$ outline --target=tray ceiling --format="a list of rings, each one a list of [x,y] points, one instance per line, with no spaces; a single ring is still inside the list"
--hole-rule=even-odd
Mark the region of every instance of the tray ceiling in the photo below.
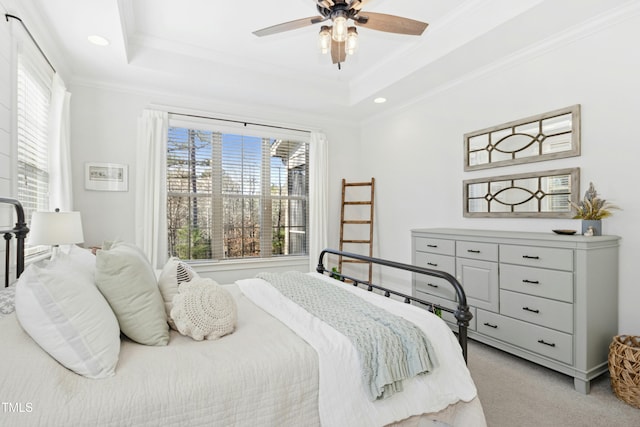
[[[45,46],[55,53],[67,80],[78,83],[89,83],[215,99],[226,102],[248,102],[256,105],[289,108],[298,111],[357,120],[406,102],[417,93],[425,93],[551,37],[628,2],[620,0],[583,0],[579,3],[536,0],[503,1],[497,0],[371,0],[363,10],[407,17],[428,22],[429,26],[421,37],[392,34],[361,28],[359,50],[347,59],[340,70],[317,47],[318,25],[261,38],[254,36],[252,31],[282,22],[317,15],[313,0],[251,0],[224,2],[205,0],[91,0],[31,0],[19,6],[28,8],[38,23],[37,39],[50,34]],[[87,35],[98,34],[110,40],[110,46],[100,48],[87,43]],[[371,101],[376,96],[388,97],[389,102],[380,106]]]

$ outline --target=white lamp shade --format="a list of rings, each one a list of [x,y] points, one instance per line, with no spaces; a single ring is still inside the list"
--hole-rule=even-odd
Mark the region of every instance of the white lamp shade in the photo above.
[[[31,219],[29,237],[28,241],[30,245],[59,245],[81,243],[84,241],[80,212],[34,212]]]

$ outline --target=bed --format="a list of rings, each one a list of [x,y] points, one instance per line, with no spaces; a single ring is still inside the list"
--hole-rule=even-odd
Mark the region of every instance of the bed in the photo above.
[[[373,400],[362,391],[362,374],[358,369],[358,356],[347,340],[334,330],[285,298],[264,278],[251,278],[218,288],[232,299],[236,321],[232,332],[212,340],[198,340],[170,328],[167,345],[142,345],[120,331],[126,324],[121,320],[100,336],[118,336],[115,370],[96,379],[77,373],[54,358],[57,353],[41,341],[59,332],[50,332],[41,337],[29,327],[29,312],[25,313],[25,289],[35,267],[28,266],[18,281],[2,291],[5,306],[10,304],[15,293],[20,314],[6,309],[0,321],[0,377],[0,425],[114,425],[324,426],[344,425],[357,426],[418,426],[423,425],[486,426],[483,411],[465,362],[466,352],[465,326],[470,317],[464,303],[455,312],[462,329],[457,338],[442,320],[422,308],[368,291],[377,289],[388,296],[395,295],[409,303],[412,298],[373,284],[346,277],[332,278],[324,267],[323,258],[338,251],[326,250],[320,257],[317,272],[305,274],[310,279],[349,293],[411,322],[417,322],[419,328],[427,331],[437,363],[431,372],[402,381],[402,390],[384,399]],[[424,273],[421,269],[374,258],[373,262],[396,268],[407,268],[417,274]],[[98,308],[91,310],[85,324],[99,319]],[[75,265],[74,276],[84,276],[84,266]],[[73,249],[86,261],[88,251]],[[94,276],[98,288],[100,257]],[[459,298],[465,303],[463,289],[458,285]],[[58,283],[52,294],[60,291],[64,287]],[[95,322],[101,329],[110,322]],[[163,276],[154,272],[158,284]],[[68,276],[69,283],[80,279]],[[429,306],[427,301],[416,303]]]

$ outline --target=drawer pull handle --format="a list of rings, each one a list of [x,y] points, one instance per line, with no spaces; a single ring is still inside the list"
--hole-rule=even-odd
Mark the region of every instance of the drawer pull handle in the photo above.
[[[532,281],[527,279],[523,279],[522,281],[523,283],[534,284],[539,284],[539,281]]]
[[[531,309],[528,307],[523,307],[522,309],[526,311],[533,312],[531,313],[536,313],[536,314],[540,312],[540,310],[536,309]]]
[[[427,283],[427,285],[430,287],[437,288],[440,286],[431,283]]]
[[[494,325],[487,322],[485,322],[484,325],[492,328],[496,329],[499,327],[496,325]]]
[[[432,248],[436,248],[439,246],[437,245],[431,244],[427,244],[427,247]]]
[[[427,262],[428,265],[431,266],[437,267],[439,265],[436,263]]]
[[[468,249],[467,252],[472,253],[474,253],[479,254],[480,252],[480,250],[478,250]]]
[[[538,343],[540,343],[551,347],[555,347],[555,343],[550,343],[543,341],[545,340],[540,339],[539,341],[538,339]]]
[[[539,256],[535,256],[523,255],[522,257],[526,259],[533,259],[538,260],[540,259]]]

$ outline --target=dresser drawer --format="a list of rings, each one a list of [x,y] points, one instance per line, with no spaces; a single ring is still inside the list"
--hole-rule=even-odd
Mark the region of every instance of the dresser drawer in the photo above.
[[[573,253],[572,249],[553,248],[530,246],[506,245],[500,245],[500,262],[506,263],[570,271],[573,271]]]
[[[424,267],[430,269],[443,271],[452,275],[455,275],[455,258],[451,256],[442,255],[430,253],[424,253],[420,252],[415,254],[415,265],[420,267]],[[427,276],[421,275],[416,276],[419,277],[425,277]]]
[[[573,305],[568,303],[548,299],[519,293],[506,290],[500,290],[500,313],[508,316],[567,333],[573,333]]]
[[[430,294],[439,296],[452,301],[456,300],[456,294],[454,288],[447,280],[440,278],[422,274],[415,273],[415,286],[416,290]],[[445,272],[455,277],[455,258],[451,256],[440,255],[436,254],[417,252],[415,255],[415,265],[418,266]]]
[[[456,301],[456,293],[452,285],[444,279],[422,275],[417,275],[415,283],[416,291],[441,297],[451,301]]]
[[[478,309],[477,312],[477,322],[476,326],[477,332],[514,345],[566,364],[573,364],[573,352],[572,335],[571,335],[493,313]]]
[[[456,244],[456,256],[459,257],[474,259],[489,261],[498,261],[498,245],[493,243],[485,243],[465,241],[458,241]]]
[[[451,240],[441,239],[425,237],[415,237],[415,250],[417,251],[433,253],[452,256],[455,255],[455,241]]]
[[[508,264],[500,264],[500,288],[567,302],[573,302],[574,298],[573,285],[573,273],[565,271],[552,270]]]

